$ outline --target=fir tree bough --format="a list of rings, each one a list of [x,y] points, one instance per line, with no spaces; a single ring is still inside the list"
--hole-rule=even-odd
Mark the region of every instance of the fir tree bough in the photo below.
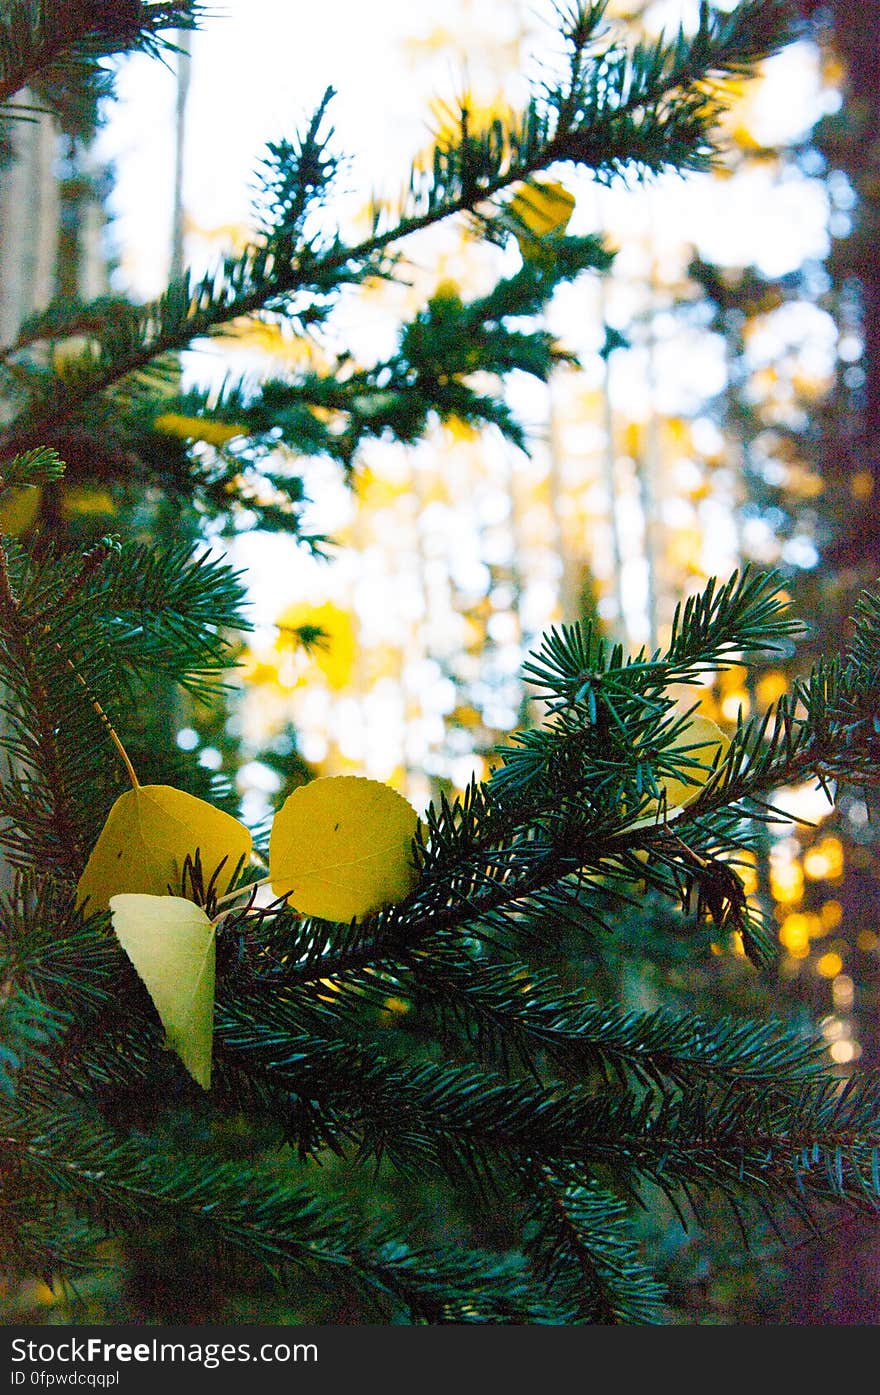
[[[207,702],[235,656],[230,636],[243,625],[244,581],[204,549],[112,538],[77,551],[47,528],[0,544],[0,678],[4,716],[0,842],[17,878],[0,911],[0,1244],[7,1274],[65,1281],[100,1263],[107,1236],[134,1245],[145,1226],[169,1225],[197,1238],[232,1275],[260,1260],[284,1287],[306,1272],[320,1285],[354,1287],[367,1320],[439,1323],[650,1323],[666,1321],[663,1287],[633,1221],[641,1198],[657,1190],[688,1220],[721,1197],[745,1228],[753,1215],[820,1226],[834,1208],[880,1205],[880,1084],[867,1073],[843,1081],[828,1067],[821,1041],[780,1022],[623,1010],[591,995],[590,967],[638,920],[644,887],[679,911],[683,936],[709,923],[719,945],[737,937],[760,973],[773,961],[773,941],[736,868],[780,787],[797,780],[872,788],[880,779],[874,699],[880,667],[880,593],[864,596],[848,646],[706,760],[679,696],[710,670],[756,658],[798,634],[773,576],[738,574],[679,607],[668,649],[629,657],[581,624],[552,631],[525,668],[545,706],[544,721],[510,738],[489,781],[428,810],[413,850],[419,877],[402,900],[344,925],[315,919],[250,894],[258,866],[241,871],[238,896],[221,898],[196,855],[171,893],[199,902],[216,922],[217,969],[212,1090],[199,1091],[165,1044],[155,1010],[103,914],[82,915],[75,886],[127,772],[118,757],[154,684],[176,683]],[[603,38],[601,6],[576,5],[559,14],[570,62],[564,82],[539,90],[518,123],[473,132],[463,109],[459,129],[412,178],[398,218],[377,213],[369,238],[351,247],[326,219],[335,171],[324,105],[298,138],[271,147],[259,239],[210,277],[174,283],[154,306],[55,304],[23,327],[2,358],[8,421],[0,433],[1,488],[64,489],[63,458],[124,492],[153,483],[231,521],[247,501],[248,470],[277,487],[276,503],[251,509],[262,525],[297,527],[297,482],[276,470],[270,445],[329,455],[350,472],[363,439],[386,432],[402,442],[418,439],[432,416],[457,415],[523,437],[501,401],[476,390],[472,374],[522,368],[546,378],[556,353],[548,338],[505,323],[540,309],[560,281],[608,260],[595,240],[564,237],[477,303],[438,295],[401,334],[398,355],[371,368],[347,364],[257,386],[230,383],[218,399],[179,390],[175,354],[249,314],[308,329],[324,322],[344,286],[395,272],[397,243],[439,219],[464,212],[499,240],[516,234],[509,194],[538,172],[570,161],[598,175],[706,167],[725,78],[748,71],[789,33],[782,6],[749,3],[719,15],[703,8],[697,31],[627,51]],[[95,22],[99,8],[19,3],[0,30],[0,68],[10,95],[52,73],[65,55],[98,91],[103,54],[157,43],[163,26],[195,22],[195,6],[134,4],[122,27]],[[441,1177],[509,1221],[506,1244],[451,1243],[327,1199],[314,1179],[329,1154],[402,1178]],[[218,1138],[232,1120],[270,1144],[275,1167],[224,1157]],[[584,982],[574,987],[559,974],[560,946],[576,937]],[[56,362],[33,349],[71,337],[82,347]],[[201,421],[214,456],[190,452]]]

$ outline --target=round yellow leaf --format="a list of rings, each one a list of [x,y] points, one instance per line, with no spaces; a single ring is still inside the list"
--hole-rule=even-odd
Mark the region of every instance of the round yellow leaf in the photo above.
[[[414,888],[420,875],[413,859],[412,842],[418,827],[418,816],[407,800],[388,785],[362,777],[342,776],[319,779],[295,789],[275,816],[270,836],[269,857],[270,877],[275,895],[288,897],[291,905],[302,914],[344,923],[404,899]]]
[[[687,779],[665,778],[660,782],[665,790],[667,809],[684,808],[698,797],[709,778],[713,764],[724,757],[730,745],[729,740],[713,720],[696,715],[681,732],[673,744],[672,750],[686,752],[689,758],[700,763],[700,767],[688,767]]]
[[[215,976],[215,929],[204,910],[189,900],[169,895],[119,894],[110,899],[111,918],[116,937],[149,992],[166,1033],[167,1039],[197,1083],[206,1090],[210,1087]]]
[[[124,792],[113,805],[77,887],[77,903],[90,913],[108,909],[111,897],[120,893],[141,893],[160,897],[181,887],[184,860],[199,852],[205,885],[222,864],[217,890],[226,891],[239,861],[249,859],[253,843],[249,831],[233,817],[191,794],[166,785],[143,785]]]

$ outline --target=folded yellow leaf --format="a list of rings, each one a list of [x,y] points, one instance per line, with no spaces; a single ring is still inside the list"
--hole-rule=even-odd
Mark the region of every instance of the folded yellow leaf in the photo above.
[[[729,739],[711,719],[695,715],[682,729],[668,749],[670,753],[680,752],[687,755],[688,759],[700,763],[686,766],[687,778],[660,777],[657,782],[665,794],[665,817],[667,821],[675,817],[698,797],[711,775],[713,766],[724,758],[730,745]],[[657,822],[660,805],[657,799],[650,801],[645,812],[628,827],[635,828],[650,826]]]
[[[198,849],[205,885],[222,864],[217,890],[226,891],[240,859],[249,859],[253,843],[249,831],[237,820],[203,800],[175,788],[163,785],[141,785],[125,792],[114,803],[77,887],[77,904],[91,913],[108,908],[111,897],[119,893],[141,893],[160,897],[181,887],[184,861],[188,855],[193,862]]]
[[[291,905],[302,914],[344,923],[403,899],[416,885],[419,873],[413,861],[412,842],[418,827],[418,816],[407,800],[387,785],[362,777],[341,776],[318,779],[295,790],[275,816],[270,836],[269,869],[274,894],[288,897]]]
[[[204,910],[187,899],[167,895],[119,894],[110,899],[111,918],[116,937],[143,982],[157,1010],[169,1043],[197,1083],[204,1089],[210,1089],[215,975],[215,929]]]

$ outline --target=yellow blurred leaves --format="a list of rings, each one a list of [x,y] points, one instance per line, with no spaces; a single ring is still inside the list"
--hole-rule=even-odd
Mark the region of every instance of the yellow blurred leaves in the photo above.
[[[322,674],[331,688],[336,691],[343,691],[350,684],[356,653],[354,621],[350,613],[327,600],[324,604],[297,603],[287,608],[278,618],[279,637],[277,646],[281,659],[278,666],[278,681],[283,686],[292,687],[314,667]],[[294,665],[284,663],[284,657],[297,652],[302,658],[305,651],[305,661]],[[321,632],[310,645],[303,638],[311,631]]]
[[[575,206],[575,198],[560,182],[534,179],[519,185],[508,207],[517,222],[514,232],[522,254],[526,260],[540,261],[547,253],[546,241],[564,233]]]
[[[199,441],[220,448],[236,437],[247,433],[247,427],[240,424],[219,422],[207,418],[193,417],[171,412],[161,414],[153,421],[154,429],[160,433],[181,439]]]
[[[485,102],[476,99],[472,93],[463,93],[458,103],[453,104],[439,97],[432,97],[429,102],[429,118],[435,145],[444,148],[454,145],[462,139],[465,129],[470,136],[488,132],[496,122],[501,122],[504,127],[510,127],[513,116],[511,107],[503,100]],[[419,156],[419,163],[429,169],[433,163],[434,151],[433,144]]]
[[[86,485],[82,486],[64,484],[61,490],[61,508],[63,516],[68,520],[78,516],[116,515],[119,507],[109,491]]]
[[[788,691],[789,683],[785,674],[778,670],[771,670],[761,675],[756,684],[756,697],[758,702],[763,708],[775,702]]]
[[[779,939],[782,945],[793,958],[805,958],[810,954],[810,939],[822,936],[825,932],[819,916],[800,912],[791,912],[785,916],[779,931]]]
[[[418,816],[408,801],[389,786],[362,777],[342,776],[316,780],[293,791],[273,820],[269,850],[270,878],[275,895],[288,897],[291,905],[300,913],[343,923],[399,901],[413,890],[420,874],[413,860],[412,841],[418,829]]]
[[[378,472],[367,465],[360,465],[353,479],[354,488],[359,500],[367,509],[375,511],[393,504],[399,499],[408,494],[411,489],[411,480],[408,472],[402,471],[393,475]],[[451,418],[445,425],[451,425]]]
[[[795,905],[801,901],[803,894],[804,880],[802,867],[798,861],[774,857],[771,852],[770,879],[770,888],[775,901],[783,905]]]
[[[241,255],[249,246],[253,245],[254,235],[253,229],[243,222],[229,222],[208,227],[201,224],[189,213],[184,212],[184,233],[189,237],[195,238],[219,248],[224,253],[230,253],[237,256]]]
[[[224,346],[255,351],[271,357],[274,362],[283,364],[292,369],[309,369],[320,371],[328,365],[327,353],[322,351],[314,339],[301,335],[292,334],[286,326],[250,317],[239,317],[223,328]]]
[[[13,537],[23,536],[37,521],[43,496],[42,487],[22,486],[7,490],[0,498],[0,532]],[[67,522],[79,517],[115,516],[118,512],[118,504],[108,490],[89,485],[75,485],[67,483],[58,486],[61,515]]]
[[[860,501],[864,501],[870,497],[874,488],[874,476],[869,470],[855,471],[849,478],[849,486],[852,497]]]
[[[839,880],[844,874],[844,858],[843,845],[837,837],[829,835],[809,849],[804,855],[803,868],[806,877],[812,880]]]
[[[842,972],[843,966],[843,959],[837,951],[830,951],[820,957],[816,964],[816,972],[822,977],[832,979]]]
[[[480,438],[482,433],[480,428],[469,423],[454,414],[445,419],[444,425],[452,441],[458,443],[472,443]]]
[[[223,890],[229,884],[239,862],[249,860],[253,843],[249,831],[233,817],[186,792],[166,785],[143,785],[124,792],[114,803],[78,883],[77,901],[89,914],[108,909],[112,897],[121,893],[139,893],[160,897],[181,886],[185,859],[199,852],[205,885],[223,864],[219,880]]]
[[[784,840],[771,849],[769,875],[771,893],[782,915],[785,908],[798,906],[803,901],[807,881],[838,881],[845,871],[843,845],[838,837],[829,833],[798,856],[799,846]],[[803,957],[807,952],[805,935],[815,938],[836,929],[844,916],[840,903],[832,899],[824,902],[818,914],[810,912],[784,914],[779,938],[794,957]]]
[[[509,205],[517,218],[533,237],[540,238],[563,231],[569,221],[575,205],[575,198],[560,182],[535,179],[519,186]]]
[[[18,537],[25,533],[35,521],[39,510],[42,492],[38,487],[23,485],[4,492],[0,499],[0,532],[9,536]]]

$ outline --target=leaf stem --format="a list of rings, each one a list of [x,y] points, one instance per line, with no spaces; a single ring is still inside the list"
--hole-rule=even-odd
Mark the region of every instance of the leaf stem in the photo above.
[[[256,888],[261,886],[270,884],[272,879],[270,874],[257,880],[248,883],[232,891],[217,899],[216,906],[219,907],[227,904],[245,895],[249,894]]]
[[[101,721],[115,748],[126,770],[130,782],[133,789],[140,789],[140,783],[127,752],[109,718],[98,700],[90,690],[85,680],[70,659],[63,652],[58,644],[53,641],[53,645],[63,659],[85,691],[91,705]]]

